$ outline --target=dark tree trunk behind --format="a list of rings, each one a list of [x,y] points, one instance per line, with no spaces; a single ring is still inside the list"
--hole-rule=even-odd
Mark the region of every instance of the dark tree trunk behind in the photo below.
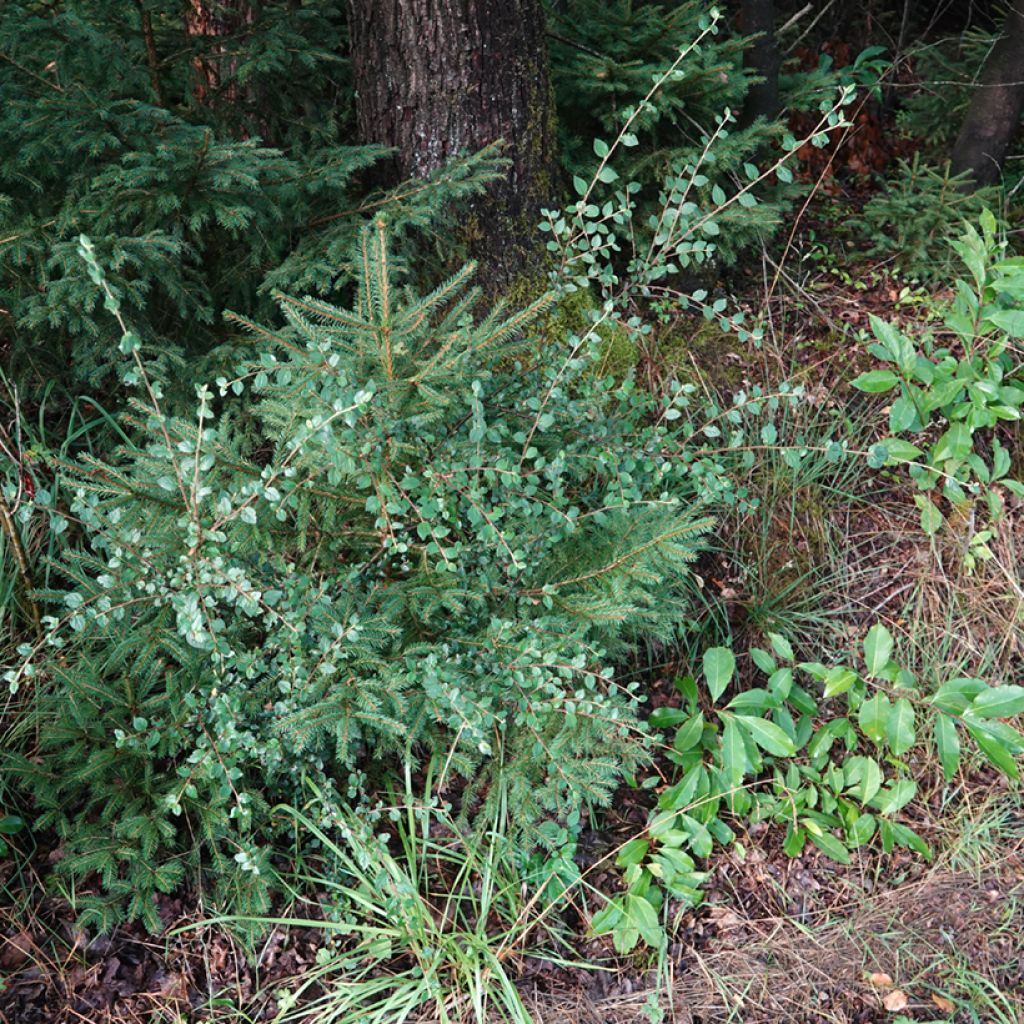
[[[770,121],[777,117],[781,108],[779,89],[779,74],[781,59],[775,36],[775,12],[773,0],[742,0],[737,21],[739,31],[745,35],[758,35],[757,39],[748,47],[744,56],[744,67],[763,79],[748,90],[739,122],[746,127],[760,116]]]
[[[955,174],[970,172],[975,186],[994,184],[999,178],[1003,162],[1010,144],[1019,128],[1024,107],[1024,0],[1014,0],[1008,11],[1001,36],[988,56],[953,150],[952,169]]]
[[[540,208],[551,202],[555,151],[553,94],[550,85],[543,13],[540,0],[349,0],[353,61],[360,134],[364,140],[397,147],[397,174],[408,177],[429,175],[456,154],[476,151],[501,138],[510,164],[503,179],[493,184],[484,198],[476,203],[466,232],[473,255],[482,262],[484,284],[492,288],[536,272],[540,243],[536,229]]]
[[[187,0],[185,12],[185,26],[187,35],[203,42],[203,49],[192,59],[196,74],[194,93],[198,102],[209,105],[219,102],[234,103],[241,98],[235,76],[238,61],[234,51],[237,46],[237,36],[253,23],[254,13],[252,0]]]

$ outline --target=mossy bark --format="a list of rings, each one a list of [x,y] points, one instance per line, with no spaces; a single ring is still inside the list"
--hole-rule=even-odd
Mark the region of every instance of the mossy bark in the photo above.
[[[552,201],[555,163],[554,111],[541,0],[349,0],[353,63],[360,133],[364,141],[387,144],[398,150],[392,173],[397,177],[426,177],[459,153],[474,152],[502,139],[508,164],[505,173],[474,206],[465,224],[471,254],[481,262],[483,284],[494,291],[530,271],[542,248],[536,228],[540,209]]]

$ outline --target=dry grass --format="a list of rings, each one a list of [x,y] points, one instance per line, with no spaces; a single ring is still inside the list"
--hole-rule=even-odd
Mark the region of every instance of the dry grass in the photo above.
[[[646,1020],[654,1001],[672,1024],[854,1024],[895,1018],[885,1007],[886,996],[895,1006],[905,994],[909,1019],[951,1019],[948,1002],[960,1013],[978,1010],[977,1020],[994,1020],[963,982],[968,975],[991,980],[1017,1017],[1006,1021],[1024,1020],[1024,992],[1019,987],[1024,921],[1024,863],[1017,855],[983,879],[938,868],[916,881],[866,898],[821,924],[802,924],[789,917],[744,918],[729,910],[717,914],[718,934],[712,950],[690,951],[666,973],[666,985],[594,1002],[582,996],[553,1005],[548,1000],[535,1002],[536,1019],[543,1024],[614,1024]]]

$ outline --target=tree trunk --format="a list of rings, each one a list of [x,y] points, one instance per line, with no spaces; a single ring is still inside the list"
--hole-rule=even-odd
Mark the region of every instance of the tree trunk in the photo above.
[[[1024,101],[1024,0],[1013,0],[1007,14],[1001,35],[987,58],[952,153],[952,170],[955,175],[970,171],[973,187],[994,184],[999,178],[1006,153],[1020,125]]]
[[[185,25],[187,36],[204,42],[204,52],[197,53],[192,62],[196,72],[194,95],[199,103],[209,105],[222,102],[232,104],[241,98],[238,84],[235,78],[237,59],[232,41],[237,44],[237,36],[253,23],[254,13],[252,0],[186,0]]]
[[[458,153],[473,152],[501,139],[509,164],[502,179],[492,184],[485,197],[475,203],[466,232],[472,254],[482,262],[484,286],[493,289],[538,272],[541,247],[536,227],[540,209],[552,201],[555,158],[554,109],[550,84],[543,12],[540,0],[349,0],[353,63],[360,134],[364,140],[397,147],[396,176],[426,177]]]
[[[739,30],[744,35],[758,36],[744,53],[744,67],[759,77],[761,81],[751,86],[746,97],[740,119],[740,125],[748,126],[759,117],[772,121],[778,116],[781,108],[779,92],[779,74],[781,59],[774,32],[775,26],[774,0],[743,0],[737,21]]]

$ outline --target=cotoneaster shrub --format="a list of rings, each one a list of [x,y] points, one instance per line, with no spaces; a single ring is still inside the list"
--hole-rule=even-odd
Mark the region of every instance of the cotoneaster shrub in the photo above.
[[[156,927],[153,891],[173,888],[188,870],[207,866],[220,899],[255,910],[266,900],[270,801],[302,799],[307,778],[323,793],[324,812],[368,797],[364,772],[402,750],[443,755],[450,773],[470,779],[466,812],[506,793],[519,829],[609,798],[619,778],[645,758],[636,693],[613,680],[612,661],[641,634],[670,638],[684,606],[683,581],[710,521],[692,499],[686,465],[663,450],[667,423],[653,414],[656,400],[629,382],[617,386],[590,373],[586,350],[556,371],[548,360],[514,364],[530,321],[548,300],[521,312],[471,316],[478,300],[468,267],[427,296],[416,296],[393,280],[386,225],[380,220],[364,230],[353,262],[364,269],[351,308],[281,296],[282,328],[246,324],[262,354],[216,389],[199,388],[192,418],[167,416],[132,331],[125,330],[126,384],[138,390],[130,425],[137,443],[68,468],[77,488],[68,516],[81,538],[58,565],[69,589],[51,594],[47,638],[6,675],[12,689],[35,689],[19,728],[40,736],[36,756],[8,756],[5,765],[41,810],[34,826],[56,829],[65,846],[57,870],[76,876],[98,870],[108,896],[82,905],[107,924],[109,909],[122,905]],[[82,242],[87,266],[121,317],[90,243]]]

